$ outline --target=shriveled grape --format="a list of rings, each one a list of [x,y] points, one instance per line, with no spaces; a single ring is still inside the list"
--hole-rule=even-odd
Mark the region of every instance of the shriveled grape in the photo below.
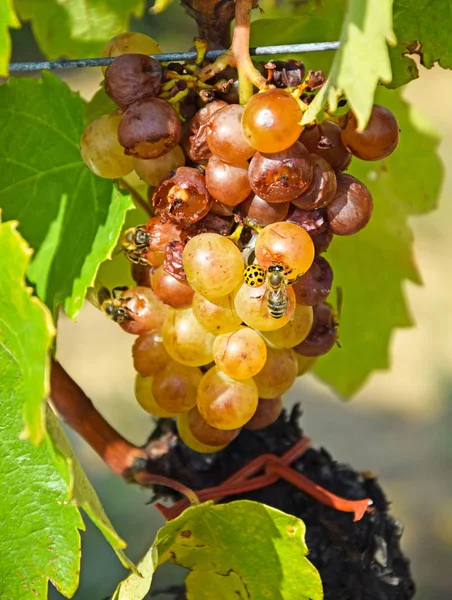
[[[155,402],[163,409],[173,414],[178,414],[186,412],[196,405],[197,389],[202,377],[202,373],[199,368],[187,366],[171,360],[165,367],[154,376],[152,391]]]
[[[353,155],[363,160],[373,161],[382,159],[388,156],[394,151],[398,144],[399,138],[399,130],[397,120],[390,110],[380,105],[374,104],[370,118],[366,127],[363,131],[359,131],[356,116],[352,111],[349,112],[346,126],[342,133],[342,139],[344,144]]]
[[[316,357],[324,355],[333,347],[337,340],[337,323],[336,323],[333,309],[327,304],[323,303],[314,307],[314,321],[311,331],[305,340],[293,349],[300,354],[307,357]]]
[[[153,330],[146,334],[140,335],[135,341],[132,348],[132,353],[134,369],[142,376],[147,377],[156,374],[166,366],[171,359],[165,349],[160,330]]]
[[[192,304],[193,313],[201,325],[208,331],[216,335],[235,331],[240,325],[242,320],[235,309],[233,298],[231,294],[222,297],[209,300],[195,291]]]
[[[249,194],[251,189],[248,177],[248,164],[246,160],[235,164],[226,163],[213,155],[208,162],[206,172],[206,182],[207,188],[212,197],[216,200],[230,206],[235,206],[244,200]]]
[[[256,411],[253,416],[244,427],[245,429],[252,430],[258,430],[263,429],[274,423],[281,413],[282,412],[283,404],[282,397],[280,396],[270,399],[259,399],[258,405]]]
[[[321,254],[327,251],[333,239],[334,235],[332,231],[329,228],[317,234],[310,234],[313,244],[314,244],[315,254]]]
[[[131,316],[132,318],[121,323],[121,328],[131,334],[141,335],[161,327],[168,313],[169,309],[165,304],[158,299],[150,288],[142,286],[130,287],[125,291],[121,295],[123,306]]]
[[[299,139],[306,147],[311,154],[315,154],[320,156],[328,162],[335,171],[342,170],[347,167],[351,159],[351,154],[344,145],[341,135],[341,128],[330,121],[323,121],[322,123],[310,128],[305,128]]]
[[[324,301],[330,293],[333,280],[333,272],[328,262],[322,257],[316,256],[309,270],[294,283],[293,287],[298,303],[305,305],[312,306],[316,305]]]
[[[338,174],[337,181],[337,191],[335,196],[328,206],[326,207],[330,230],[337,235],[351,235],[356,233],[365,227],[371,218],[373,210],[373,202],[371,194],[365,185],[353,176],[345,174]]]
[[[267,352],[266,344],[260,335],[254,330],[248,327],[243,327],[233,332],[217,336],[213,345],[213,353],[214,361],[221,370],[229,376],[235,379],[247,379],[252,377],[258,373],[264,365],[266,360]]]
[[[162,337],[165,348],[168,353],[173,359],[182,364],[189,366],[201,366],[212,362],[213,358],[212,349],[214,340],[214,336],[202,327],[195,317],[191,308],[183,309],[169,309],[169,313],[162,327]]]
[[[267,399],[271,399],[283,394],[291,388],[294,382],[298,372],[298,365],[295,352],[290,349],[274,349],[268,348],[266,362],[263,368],[254,378],[260,398]]]
[[[185,156],[180,146],[176,146],[167,153],[157,158],[149,159],[133,158],[133,167],[140,178],[150,186],[157,187],[165,177],[167,177],[170,172],[185,165]]]
[[[157,60],[144,54],[124,54],[116,58],[109,66],[105,75],[105,92],[120,108],[125,109],[133,103],[144,98],[153,97],[158,95],[162,81],[162,66]]]
[[[327,215],[326,208],[306,210],[292,204],[286,218],[287,222],[294,223],[302,228],[311,236],[319,234],[327,230],[329,226]]]
[[[253,415],[257,407],[258,401],[258,394],[256,385],[252,379],[236,380],[231,378],[221,371],[216,365],[206,372],[198,387],[197,406],[202,417],[213,427],[220,429],[231,430],[239,428],[246,424]]]
[[[152,276],[152,288],[156,296],[164,303],[175,308],[180,308],[190,306],[193,298],[194,292],[188,284],[180,281],[167,272],[162,265],[155,270]]]
[[[102,50],[101,57],[114,57],[125,54],[138,53],[147,55],[150,54],[160,54],[161,51],[157,43],[151,38],[145,34],[134,32],[126,32],[118,35],[111,39]],[[109,65],[101,67],[102,72],[105,73]]]
[[[243,107],[237,104],[233,104],[225,107],[216,112],[207,124],[207,143],[210,150],[213,154],[223,161],[235,164],[248,159],[254,154],[254,150],[249,144],[243,135],[241,123],[242,117],[244,111]]]
[[[145,224],[145,230],[149,235],[149,245],[144,257],[149,264],[155,267],[157,267],[163,264],[165,258],[166,248],[170,242],[176,242],[180,240],[181,230],[177,225],[168,221],[164,221],[159,217],[153,217]]]
[[[240,428],[229,430],[223,430],[213,427],[203,419],[196,405],[187,414],[189,429],[195,438],[202,443],[211,446],[223,446],[231,442],[240,432]]]

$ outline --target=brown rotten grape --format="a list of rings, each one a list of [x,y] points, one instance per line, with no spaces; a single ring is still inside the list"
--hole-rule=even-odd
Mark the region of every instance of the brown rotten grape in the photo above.
[[[337,177],[337,191],[334,198],[326,208],[330,230],[337,235],[351,235],[356,233],[362,229],[369,221],[372,215],[373,209],[373,202],[371,194],[365,185],[353,176],[340,173]]]
[[[244,111],[243,107],[237,104],[233,104],[225,107],[216,112],[212,118],[207,122],[207,143],[210,150],[213,154],[225,162],[234,163],[239,163],[250,158],[254,154],[255,150],[249,145],[243,134],[241,124],[242,116]]]
[[[328,162],[320,156],[314,154],[310,156],[313,163],[313,179],[310,185],[301,195],[294,199],[292,199],[292,203],[296,206],[303,209],[308,210],[316,209],[324,207],[333,199],[337,189],[337,184],[335,172]]]
[[[163,70],[161,65],[158,61],[151,57],[143,54],[125,54],[116,58],[108,67],[105,77],[105,92],[119,107],[124,109],[138,100],[145,98],[157,96],[160,90],[162,79]]]
[[[129,333],[137,335],[142,335],[152,330],[158,329],[162,326],[170,308],[159,300],[150,288],[139,286],[130,287],[121,294],[121,300],[122,306],[131,317],[120,324],[121,328]]]
[[[193,162],[201,164],[206,164],[209,158],[213,155],[207,143],[207,127],[210,120],[217,111],[227,106],[227,103],[221,100],[214,100],[199,110],[191,120],[188,126],[187,131],[183,139],[183,146],[188,156]]]
[[[398,144],[399,138],[399,130],[397,120],[391,111],[385,107],[375,104],[373,106],[371,115],[368,123],[366,127],[363,131],[359,131],[356,117],[353,112],[349,112],[347,123],[345,128],[342,132],[342,139],[344,144],[353,155],[363,160],[373,161],[382,159],[388,156],[394,151]]]
[[[305,128],[300,136],[300,140],[306,147],[311,154],[317,154],[327,161],[335,171],[345,169],[348,165],[351,159],[351,154],[344,145],[341,135],[341,128],[337,125],[329,121],[325,121],[311,128]]]
[[[224,204],[231,206],[235,206],[244,200],[249,194],[251,190],[250,184],[248,178],[248,162],[244,161],[234,164],[224,162],[215,156],[212,156],[208,162],[206,172],[206,183],[208,191],[214,199]]]
[[[137,53],[148,55],[149,54],[160,54],[161,52],[160,48],[154,40],[145,34],[134,32],[126,32],[118,35],[111,39],[102,50],[101,57],[114,57],[126,54]],[[104,74],[109,66],[102,66],[101,69]]]
[[[245,429],[252,430],[258,430],[266,428],[274,422],[280,416],[283,406],[282,397],[280,396],[270,399],[259,399],[258,405],[256,411],[253,416],[244,427]]]
[[[241,213],[242,213],[250,219],[256,222],[259,226],[264,226],[281,221],[284,221],[289,211],[290,202],[270,203],[253,193],[248,197],[239,207]]]
[[[194,292],[188,284],[179,280],[165,270],[163,266],[159,266],[154,272],[152,276],[152,288],[156,296],[164,303],[175,308],[183,308],[191,305],[194,296]]]
[[[157,189],[153,198],[153,204],[157,211],[173,222],[179,225],[186,226],[198,221],[209,212],[213,200],[208,191],[206,186],[205,177],[197,169],[188,167],[181,167],[176,170],[174,175],[164,180]]]
[[[181,230],[178,226],[171,222],[162,220],[159,216],[150,219],[144,227],[145,232],[149,235],[149,241],[147,249],[143,256],[150,265],[157,267],[163,264],[165,257],[167,244],[170,242],[176,242],[180,240]]]
[[[286,218],[286,221],[297,224],[301,227],[308,233],[313,236],[324,232],[328,227],[328,221],[326,213],[326,209],[305,210],[292,205]]]
[[[315,253],[317,255],[321,254],[327,251],[333,239],[334,235],[332,231],[329,228],[317,234],[311,234],[311,238],[314,245]]]
[[[337,325],[332,307],[324,303],[313,307],[314,311],[314,320],[312,328],[305,340],[298,345],[294,347],[294,350],[303,356],[308,357],[316,357],[324,355],[333,347],[337,340]]]
[[[181,124],[178,114],[170,104],[158,98],[145,98],[134,103],[125,111],[118,129],[118,140],[125,149],[124,153],[145,159],[157,158],[168,152],[178,144],[181,138]]]
[[[324,301],[330,293],[333,280],[333,272],[331,267],[327,261],[321,256],[316,256],[309,270],[296,281],[292,287],[296,296],[297,302],[303,305],[314,306]]]
[[[277,203],[290,201],[296,198],[311,185],[313,177],[313,164],[308,151],[300,142],[296,142],[284,151],[273,153],[265,153],[257,152],[251,160],[249,168],[249,179],[252,190],[258,195],[269,202]]]

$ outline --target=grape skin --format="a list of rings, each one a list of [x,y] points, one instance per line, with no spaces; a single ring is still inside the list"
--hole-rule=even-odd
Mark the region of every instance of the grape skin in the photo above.
[[[325,300],[331,291],[333,280],[333,270],[324,257],[316,256],[309,270],[294,283],[293,287],[297,300],[300,304],[312,306],[319,304]]]
[[[208,331],[216,335],[220,334],[229,333],[236,330],[241,324],[242,320],[236,311],[234,305],[234,301],[231,294],[218,298],[209,300],[195,291],[192,304],[193,314],[202,326]]]
[[[140,335],[135,341],[132,348],[133,365],[135,370],[144,377],[155,375],[166,366],[171,359],[164,347],[160,331],[154,330],[146,334]]]
[[[191,305],[194,294],[194,292],[189,285],[178,280],[170,274],[166,272],[163,266],[159,266],[153,273],[151,282],[154,293],[164,303],[175,308],[183,308]]]
[[[270,314],[265,294],[267,290],[266,286],[252,287],[244,282],[233,294],[235,310],[243,321],[248,326],[261,331],[271,331],[281,328],[292,319],[295,309],[295,295],[290,286],[286,290],[288,297],[288,307],[286,312],[281,318],[277,319]]]
[[[313,309],[309,306],[304,306],[300,304],[296,304],[293,318],[283,327],[274,331],[261,332],[261,334],[267,345],[271,348],[281,349],[286,348],[291,348],[302,342],[308,335],[311,330],[313,322]]]
[[[177,416],[177,429],[179,437],[186,446],[196,452],[209,454],[218,452],[226,447],[226,445],[220,446],[211,446],[204,444],[196,439],[189,428],[188,419],[188,412]]]
[[[311,128],[305,128],[300,136],[300,140],[306,147],[311,154],[315,154],[320,156],[328,162],[335,171],[340,171],[346,169],[351,159],[351,154],[346,148],[343,143],[341,135],[342,129],[337,125],[329,121],[325,121]]]
[[[132,317],[132,320],[126,320],[120,325],[123,330],[136,335],[142,335],[152,330],[159,329],[162,325],[169,312],[169,307],[167,306],[157,298],[151,289],[143,286],[130,287],[120,295],[124,302],[124,307],[128,309],[129,313]]]
[[[109,66],[105,75],[105,92],[120,108],[125,109],[132,104],[137,101],[147,97],[154,97],[158,95],[162,81],[163,72],[162,67],[158,61],[153,58],[143,54],[125,54],[116,58]]]
[[[118,35],[111,39],[102,50],[101,56],[105,58],[114,57],[125,54],[138,53],[147,55],[150,54],[160,54],[161,50],[156,42],[151,38],[145,34],[134,32],[126,32]],[[101,66],[102,73],[105,74],[109,66]]]
[[[244,427],[245,429],[252,430],[258,430],[263,429],[275,422],[282,412],[283,404],[282,396],[270,399],[259,399],[258,406],[255,413],[248,423]]]
[[[206,183],[208,191],[214,199],[229,206],[235,206],[244,200],[248,196],[251,191],[248,175],[248,163],[244,161],[234,164],[225,163],[215,156],[212,156],[208,162],[206,172]]]
[[[333,198],[337,189],[337,184],[335,172],[328,162],[318,155],[314,154],[310,156],[313,163],[313,177],[311,185],[299,196],[291,201],[297,207],[305,210],[309,210],[321,208],[327,205]]]
[[[371,161],[380,160],[388,156],[396,149],[399,139],[399,130],[397,120],[391,111],[385,107],[375,104],[372,109],[371,115],[368,123],[366,127],[363,131],[359,131],[356,117],[353,112],[349,112],[346,126],[341,134],[344,144],[353,155],[363,160]]]
[[[328,217],[330,230],[335,234],[340,235],[353,235],[365,227],[371,218],[373,210],[373,202],[371,194],[365,185],[353,176],[344,174],[338,174],[337,181],[338,185],[336,195],[326,208]]]
[[[154,416],[162,418],[169,418],[174,416],[173,414],[166,411],[157,404],[152,393],[153,377],[144,377],[137,372],[135,379],[135,396],[138,403],[145,411]]]
[[[223,446],[230,443],[240,433],[241,429],[239,428],[231,430],[223,430],[215,428],[208,424],[202,417],[196,405],[187,413],[189,428],[193,436],[201,443],[211,446]]]
[[[267,361],[260,373],[254,377],[254,381],[257,387],[260,398],[267,399],[274,398],[283,394],[291,388],[296,378],[298,371],[298,364],[295,352],[291,349],[274,349],[268,348],[267,353]]]
[[[227,375],[235,379],[249,379],[258,373],[263,367],[265,363],[267,355],[267,349],[264,341],[260,335],[252,329],[247,327],[242,327],[239,329],[230,333],[217,336],[213,345],[213,354],[214,360],[218,367]]]
[[[290,206],[290,202],[270,203],[253,193],[251,193],[249,197],[239,206],[240,212],[247,216],[261,226],[265,226],[280,221],[284,221],[288,213]]]
[[[214,336],[203,328],[196,319],[191,308],[185,308],[183,309],[169,309],[169,313],[162,327],[162,337],[165,348],[168,353],[173,359],[182,364],[189,366],[202,366],[212,362],[213,358],[212,349],[214,340]]]
[[[140,179],[150,186],[157,187],[165,177],[166,178],[169,172],[185,165],[185,156],[180,146],[176,146],[167,153],[157,158],[151,159],[144,159],[133,157],[133,167]]]
[[[174,414],[186,412],[196,405],[196,400],[197,388],[202,378],[202,373],[200,369],[184,365],[174,361],[170,361],[164,368],[154,376],[152,387],[152,392],[156,403],[167,412]]]
[[[249,159],[254,154],[254,150],[248,143],[243,135],[241,124],[242,115],[244,111],[243,107],[237,104],[233,104],[225,107],[216,112],[208,122],[207,127],[206,138],[209,149],[214,155],[223,161],[229,163],[236,164]]]

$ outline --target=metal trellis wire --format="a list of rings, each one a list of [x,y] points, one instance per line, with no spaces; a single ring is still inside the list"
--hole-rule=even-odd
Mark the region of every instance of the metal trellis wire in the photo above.
[[[110,57],[108,58],[101,58],[31,62],[25,62],[9,63],[9,73],[75,68],[108,66],[115,59]],[[280,54],[290,54],[337,50],[340,44],[337,40],[333,42],[323,42],[268,46],[263,46],[250,48],[250,52],[251,56],[268,56]],[[167,53],[155,55],[150,55],[160,62],[184,61],[195,60],[197,56],[196,51],[191,52]],[[225,52],[223,50],[214,50],[206,52],[206,58],[210,60],[216,58]]]

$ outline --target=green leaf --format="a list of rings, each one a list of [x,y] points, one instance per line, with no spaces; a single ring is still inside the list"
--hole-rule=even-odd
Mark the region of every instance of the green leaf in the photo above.
[[[394,27],[398,44],[391,52],[391,60],[394,77],[390,87],[398,87],[418,77],[418,68],[414,61],[404,56],[406,54],[418,54],[424,67],[431,68],[436,62],[443,68],[452,69],[452,40],[450,34],[452,27],[452,9],[450,3],[443,0],[410,0],[394,0]]]
[[[133,205],[130,197],[113,191],[112,181],[96,177],[85,165],[80,157],[79,142],[83,128],[84,102],[53,74],[43,72],[41,80],[14,78],[0,88],[0,166],[2,173],[0,184],[0,202],[6,219],[18,219],[21,233],[37,252],[27,275],[36,286],[38,296],[53,310],[61,303],[69,317],[74,318],[82,306],[86,288],[93,283],[99,264],[109,256],[114,248],[127,211]]]
[[[53,339],[55,331],[51,316],[48,311],[36,298],[31,296],[31,289],[24,287],[24,274],[32,253],[24,241],[16,231],[17,222],[0,224],[0,349],[7,353],[17,366],[22,378],[24,399],[23,408],[23,417],[25,424],[24,437],[29,437],[32,443],[37,444],[42,441],[45,431],[44,419],[42,407],[49,390],[49,361],[47,355]]]
[[[12,0],[0,0],[0,77],[6,77],[8,74],[8,68],[11,52],[11,41],[9,32],[9,28],[20,28],[20,23],[15,13]]]
[[[143,14],[145,6],[145,0],[67,0],[63,1],[59,0],[15,0],[18,13],[23,20],[31,20],[34,35],[42,51],[48,58],[53,59],[62,56],[74,58],[99,56],[105,44],[113,37],[128,30],[131,15],[138,17]]]
[[[104,86],[102,81],[99,89],[86,105],[85,114],[85,123],[84,121],[85,128],[90,123],[101,116],[115,112],[118,108],[117,106],[105,92]]]
[[[0,597],[6,600],[33,600],[46,598],[49,578],[64,596],[71,597],[77,588],[80,562],[80,537],[78,529],[85,529],[76,506],[68,502],[69,474],[67,466],[58,456],[48,435],[43,433],[42,425],[36,414],[47,389],[47,355],[53,332],[48,312],[23,284],[30,251],[15,229],[15,223],[4,223],[0,228],[0,360],[0,493],[1,502],[0,521]],[[40,446],[33,446],[29,440],[19,439],[23,425],[22,409],[33,404],[33,422],[29,426],[30,435],[43,440]]]
[[[259,503],[248,501],[238,501],[220,505],[206,503],[189,508],[177,518],[169,522],[158,532],[154,546],[160,564],[169,561],[190,569],[191,573],[186,582],[188,600],[211,600],[219,598],[247,598],[254,600],[269,598],[276,600],[321,600],[323,596],[319,574],[306,557],[308,550],[304,541],[305,525],[300,519]],[[133,600],[142,600],[140,595]]]
[[[47,429],[52,441],[58,448],[68,463],[71,475],[70,499],[77,504],[78,507],[82,508],[92,521],[99,529],[110,544],[121,562],[128,569],[136,570],[135,566],[122,551],[126,548],[126,544],[116,531],[108,518],[96,493],[75,454],[65,434],[59,421],[49,408],[47,414]]]
[[[308,123],[322,117],[324,108],[328,104],[330,110],[335,112],[340,95],[344,92],[357,118],[360,129],[365,128],[371,113],[375,90],[379,81],[386,82],[391,81],[391,69],[387,42],[395,44],[395,38],[392,26],[392,0],[349,0],[348,9],[341,35],[341,45],[335,56],[327,82],[321,89],[304,114],[302,122]]]
[[[409,216],[424,214],[436,208],[443,175],[443,167],[437,153],[439,138],[421,115],[401,98],[400,93],[379,87],[376,101],[392,110],[397,117],[401,131],[399,146],[389,158],[376,162],[366,162],[353,159],[349,172],[364,182],[374,197],[374,213],[369,224],[358,234],[348,237],[336,236],[326,256],[333,268],[336,285],[342,287],[344,296],[339,332],[340,347],[335,348],[319,361],[315,372],[344,396],[350,396],[360,388],[374,370],[389,368],[389,345],[395,328],[410,327],[413,323],[404,293],[404,285],[407,280],[420,284],[421,280],[413,255],[413,234],[408,221]]]
[[[138,573],[132,573],[118,585],[111,600],[142,600],[149,591],[155,569],[155,559],[154,561],[155,550],[153,546],[139,563],[137,569]]]

